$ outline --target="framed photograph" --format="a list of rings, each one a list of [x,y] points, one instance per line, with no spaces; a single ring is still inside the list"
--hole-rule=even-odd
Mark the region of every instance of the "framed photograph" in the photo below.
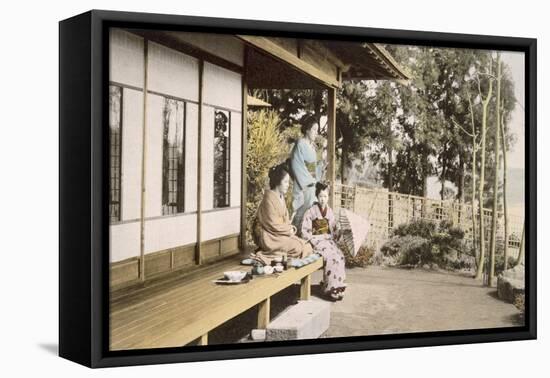
[[[536,338],[536,39],[224,19],[95,10],[60,22],[60,296],[59,355],[90,367],[100,367],[531,339]]]

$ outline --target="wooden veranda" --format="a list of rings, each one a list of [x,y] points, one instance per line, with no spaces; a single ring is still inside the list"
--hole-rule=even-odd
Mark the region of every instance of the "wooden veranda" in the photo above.
[[[403,82],[410,79],[409,75],[380,44],[372,43],[324,41],[239,35],[238,37],[247,43],[246,56],[246,63],[243,84],[243,96],[246,100],[249,89],[303,89],[326,90],[327,94],[327,182],[336,183],[336,92],[345,80],[391,80]],[[246,203],[246,175],[243,175],[242,196],[242,204]],[[246,230],[246,211],[242,211],[241,230]],[[329,205],[334,206],[334,191],[330,192]],[[246,158],[246,145],[243,145],[243,171]],[[243,117],[243,136],[246,136],[246,117]],[[246,244],[244,231],[241,235],[241,247]],[[247,103],[242,106],[246,115]],[[247,137],[242,137],[245,144]]]
[[[115,281],[111,272],[111,282],[124,282],[112,290],[110,318],[111,330],[110,345],[113,350],[141,348],[181,346],[198,339],[199,344],[207,344],[209,331],[254,306],[259,306],[258,327],[265,327],[269,321],[269,301],[271,296],[300,281],[302,299],[309,299],[310,275],[322,266],[321,260],[299,269],[292,268],[275,278],[261,278],[241,287],[223,287],[215,285],[212,280],[220,277],[224,270],[238,269],[240,260],[248,249],[246,243],[246,209],[247,197],[246,186],[247,124],[248,93],[250,89],[303,89],[326,90],[328,95],[328,160],[327,181],[335,183],[336,101],[336,92],[344,80],[407,80],[408,76],[395,62],[382,46],[372,43],[322,41],[242,35],[231,36],[231,43],[240,43],[242,47],[242,66],[213,53],[208,44],[208,39],[195,39],[200,46],[190,44],[179,32],[150,31],[132,31],[145,39],[198,59],[198,124],[201,126],[204,106],[203,89],[205,62],[242,76],[242,106],[240,179],[240,233],[204,240],[202,235],[208,227],[204,220],[208,214],[201,205],[204,200],[201,188],[203,165],[201,148],[203,136],[198,132],[196,211],[196,243],[146,254],[143,240],[145,197],[141,198],[141,255],[118,264],[121,272],[132,271],[134,281]],[[146,114],[148,65],[148,50],[144,49],[143,112]],[[146,117],[143,117],[143,145],[146,137]],[[146,151],[144,147],[142,176],[145,169]],[[329,202],[334,203],[333,190]],[[136,265],[140,271],[136,277]]]

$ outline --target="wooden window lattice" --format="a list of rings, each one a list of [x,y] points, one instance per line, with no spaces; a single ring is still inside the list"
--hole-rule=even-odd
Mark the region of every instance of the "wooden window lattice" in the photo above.
[[[163,215],[175,214],[184,212],[184,173],[185,175],[184,159],[185,102],[173,99],[164,98],[163,125],[163,177],[162,200],[162,211]]]
[[[214,208],[229,207],[230,203],[230,140],[231,112],[223,110],[215,110],[214,125],[215,128],[214,133]]]
[[[123,92],[120,86],[110,85],[109,90],[109,133],[110,155],[109,159],[110,163],[109,198],[109,218],[111,223],[121,221],[121,166],[122,128],[122,98]]]

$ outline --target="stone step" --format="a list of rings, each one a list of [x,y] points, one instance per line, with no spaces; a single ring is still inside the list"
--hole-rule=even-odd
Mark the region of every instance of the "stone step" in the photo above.
[[[266,330],[266,341],[294,340],[299,339],[313,339],[318,338],[328,329],[330,322],[330,316],[331,304],[325,301],[313,299],[311,300],[300,301],[295,305],[291,306],[285,310],[270,322]]]
[[[498,277],[497,286],[497,293],[499,298],[503,300],[511,303],[515,302],[517,296],[524,294],[525,290],[525,277],[524,268],[521,264],[511,269],[506,270]]]

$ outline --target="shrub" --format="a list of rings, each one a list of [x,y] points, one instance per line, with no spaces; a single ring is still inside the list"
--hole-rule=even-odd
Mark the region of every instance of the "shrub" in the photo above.
[[[397,255],[401,251],[403,244],[403,239],[407,236],[394,236],[389,240],[381,247],[381,251],[384,256],[388,256],[393,257]]]
[[[522,315],[525,313],[525,295],[523,294],[517,294],[514,299],[514,303],[515,307],[519,310]]]
[[[497,250],[497,252],[495,255],[495,275],[497,276],[502,273],[505,269],[504,268],[504,252],[502,247],[501,250]],[[509,256],[508,259],[508,269],[509,269],[515,266],[517,260],[513,256]]]
[[[406,242],[403,247],[401,252],[400,259],[400,264],[404,265],[421,266],[425,264],[430,264],[438,261],[439,260],[436,255],[432,253],[432,249],[429,240],[416,236],[403,237]]]
[[[411,235],[407,235],[403,236],[393,236],[388,242],[382,246],[381,251],[383,255],[387,256],[394,257],[398,265],[412,265],[414,266],[421,265],[433,262],[433,255],[431,252],[431,247],[429,244],[429,240],[419,236]]]
[[[402,224],[395,228],[393,237],[382,246],[381,251],[383,262],[398,265],[419,266],[436,264],[441,267],[452,269],[472,269],[475,264],[475,258],[464,242],[464,231],[449,222],[443,222],[437,224],[423,220],[419,220],[406,224]]]
[[[360,267],[364,267],[368,266],[371,262],[371,260],[374,255],[374,249],[365,245],[363,245],[358,251],[357,256],[352,256],[347,250],[346,248],[342,248],[345,258],[345,262],[346,268]]]
[[[393,234],[396,236],[408,236],[406,235],[414,236],[418,236],[426,239],[430,239],[435,231],[436,227],[434,223],[427,221],[423,220],[420,220],[409,223],[400,225],[394,230]]]

